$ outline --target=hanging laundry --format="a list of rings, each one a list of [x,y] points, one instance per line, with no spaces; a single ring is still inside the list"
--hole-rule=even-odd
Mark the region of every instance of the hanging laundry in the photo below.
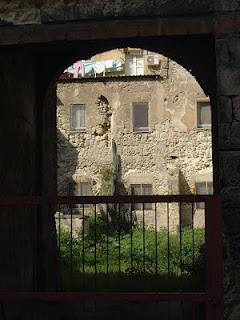
[[[93,75],[94,73],[93,63],[90,61],[85,61],[84,64],[84,71],[85,75]]]
[[[123,67],[124,63],[122,59],[117,59],[113,61],[113,68],[117,71],[122,71],[123,69]]]
[[[105,68],[108,69],[112,69],[113,67],[113,60],[108,60],[104,61],[105,65]]]
[[[73,64],[73,68],[75,72],[74,73],[74,78],[78,78],[80,74],[81,77],[85,76],[84,75],[84,69],[83,64],[84,66],[84,62],[85,61],[81,60],[79,61],[78,61]]]
[[[95,62],[93,66],[94,68],[95,73],[98,74],[105,73],[105,63],[101,61],[102,62]]]
[[[73,66],[69,66],[68,68],[64,70],[64,73],[69,73],[74,74],[75,70],[74,70]]]

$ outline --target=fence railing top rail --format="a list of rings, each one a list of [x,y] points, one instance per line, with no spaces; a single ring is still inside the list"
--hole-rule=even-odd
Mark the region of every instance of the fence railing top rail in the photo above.
[[[68,300],[75,301],[87,300],[108,301],[148,301],[181,301],[202,302],[207,301],[209,297],[206,293],[198,292],[137,292],[0,292],[0,301],[16,301],[31,300],[54,301]]]
[[[217,201],[217,202],[221,201],[221,197],[218,195],[138,195],[128,195],[122,196],[60,196],[53,197],[31,196],[10,196],[0,197],[0,206],[6,205],[10,206],[19,205],[34,205],[67,204],[90,204],[109,203],[113,204],[120,203],[166,203],[177,202],[182,203],[186,202],[190,203],[201,202]]]

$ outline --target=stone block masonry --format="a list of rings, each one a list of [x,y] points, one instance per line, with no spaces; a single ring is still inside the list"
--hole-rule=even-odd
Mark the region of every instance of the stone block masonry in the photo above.
[[[169,70],[169,75],[166,79],[151,77],[138,79],[133,77],[113,79],[104,77],[101,81],[94,79],[90,80],[66,80],[59,83],[57,91],[59,104],[57,108],[58,148],[58,195],[67,195],[69,183],[78,183],[79,179],[83,182],[90,181],[93,194],[104,194],[102,190],[103,181],[100,171],[107,167],[115,167],[113,153],[118,156],[118,192],[122,194],[129,194],[133,185],[151,185],[153,194],[184,194],[195,193],[195,181],[212,181],[211,129],[198,128],[198,102],[208,102],[207,98],[194,78],[184,69],[176,63],[171,60]],[[148,114],[147,118],[148,126],[144,131],[135,130],[134,125],[133,105],[144,103],[148,105]],[[71,130],[71,107],[75,105],[83,105],[85,109],[85,128],[81,130]],[[178,224],[178,210],[176,210],[173,226]],[[185,214],[183,222],[189,224],[190,215]],[[199,216],[196,220],[199,226],[203,226],[203,219]],[[164,217],[162,226],[166,228],[166,221]],[[149,225],[153,223],[150,218]],[[113,151],[113,140],[115,146]]]

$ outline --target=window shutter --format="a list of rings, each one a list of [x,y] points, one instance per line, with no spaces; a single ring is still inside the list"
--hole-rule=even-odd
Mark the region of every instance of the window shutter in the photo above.
[[[75,107],[72,107],[71,114],[71,129],[76,129],[78,127],[77,120],[77,116]]]
[[[142,187],[143,191],[143,195],[152,195],[152,185],[148,184],[143,184]]]
[[[210,127],[211,125],[211,107],[209,102],[198,102],[197,107],[197,123],[198,127],[202,128],[206,127]]]
[[[148,112],[149,106],[148,108],[148,103],[134,103],[133,106],[133,130],[136,131],[148,131],[148,126],[149,128],[148,121]]]
[[[214,190],[213,189],[213,182],[207,182],[207,188],[208,194],[212,195]]]
[[[136,56],[136,75],[144,75],[144,60],[143,56]]]
[[[80,186],[81,192],[81,196],[90,196],[92,194],[91,185],[90,183],[81,183]]]
[[[131,194],[134,195],[152,195],[152,185],[150,184],[132,184],[131,187]],[[143,208],[142,203],[136,203],[135,206],[135,210],[142,210]],[[151,210],[152,208],[152,204],[150,203],[145,203],[144,208],[147,210]]]
[[[207,194],[207,186],[206,182],[199,182],[197,183],[196,184],[196,194],[202,195]],[[205,207],[205,203],[203,202],[197,202],[196,204],[196,208],[199,209],[204,209]]]
[[[132,195],[141,195],[141,185],[139,184],[133,184],[135,185],[131,185],[131,191]]]
[[[80,106],[79,113],[79,128],[85,128],[85,106]]]

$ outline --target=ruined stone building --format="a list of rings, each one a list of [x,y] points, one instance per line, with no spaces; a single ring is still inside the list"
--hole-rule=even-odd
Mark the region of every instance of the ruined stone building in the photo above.
[[[94,76],[94,71],[88,75],[76,75],[73,70],[74,78],[59,80],[57,91],[58,100],[57,111],[58,143],[58,194],[63,195],[97,195],[126,194],[144,195],[155,194],[212,194],[211,113],[209,98],[205,96],[204,92],[191,74],[175,62],[161,55],[139,49],[118,49],[92,57],[93,64],[97,62],[97,68],[105,61],[108,65],[111,57],[122,61],[121,68],[113,68],[109,72],[105,70]],[[85,68],[89,70],[90,60]],[[186,224],[190,217],[185,216]],[[203,224],[198,218],[197,224]],[[111,185],[106,189],[106,183]]]

